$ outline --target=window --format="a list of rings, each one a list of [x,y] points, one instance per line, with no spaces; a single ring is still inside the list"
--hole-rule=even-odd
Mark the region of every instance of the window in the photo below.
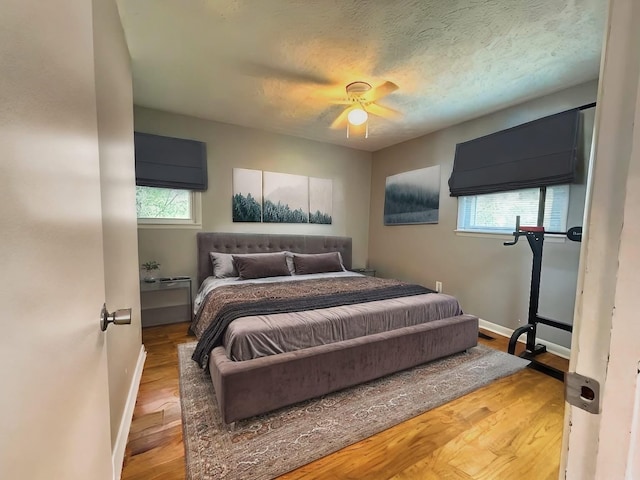
[[[520,224],[524,226],[534,226],[538,224],[539,210],[544,209],[544,220],[543,225],[547,231],[565,232],[566,228],[570,188],[568,184],[539,188],[533,188],[488,194],[459,197],[458,210],[458,230],[470,232],[501,233],[512,233],[515,227],[516,216],[520,215]],[[546,189],[545,201],[541,204],[540,197],[542,190]]]
[[[196,225],[200,223],[199,218],[199,192],[195,192],[188,190],[139,186],[136,186],[136,206],[138,221],[139,224]]]

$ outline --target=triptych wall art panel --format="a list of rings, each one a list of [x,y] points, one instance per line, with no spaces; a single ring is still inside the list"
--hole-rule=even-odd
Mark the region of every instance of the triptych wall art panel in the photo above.
[[[263,171],[263,196],[264,200],[263,213],[263,222],[274,223],[308,223],[309,217],[309,186],[308,177],[304,176]]]
[[[262,171],[246,169],[233,168],[233,187],[232,214],[234,222],[262,222]]]
[[[384,225],[419,224],[429,223],[433,224],[438,223],[439,215],[440,173],[440,165],[401,173],[386,178],[384,211]]]
[[[332,180],[328,179],[309,177],[309,219],[310,223],[323,224],[332,224]]]
[[[309,223],[332,224],[332,180],[289,174],[246,169],[233,168],[233,185],[232,216],[234,222],[296,223]]]

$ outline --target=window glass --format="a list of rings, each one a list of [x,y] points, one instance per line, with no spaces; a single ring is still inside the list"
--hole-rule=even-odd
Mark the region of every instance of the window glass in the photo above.
[[[137,186],[136,189],[136,204],[137,216],[139,220],[157,220],[163,224],[162,220],[177,220],[188,221],[193,220],[193,193],[187,190]]]
[[[512,233],[515,227],[516,216],[520,215],[520,224],[524,226],[537,226],[540,192],[540,188],[526,189],[481,195],[458,197],[458,230],[495,233]],[[565,231],[567,218],[570,185],[557,186],[547,187],[544,209],[544,228],[549,231]]]

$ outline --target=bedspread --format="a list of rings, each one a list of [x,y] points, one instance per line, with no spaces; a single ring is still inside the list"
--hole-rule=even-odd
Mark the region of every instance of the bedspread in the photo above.
[[[462,313],[460,305],[454,297],[437,293],[429,293],[370,302],[297,312],[247,316],[236,319],[228,326],[224,335],[223,342],[228,358],[234,361],[242,361],[290,352],[312,347],[329,344],[417,325],[437,320],[456,316]]]
[[[225,329],[233,320],[244,316],[303,311],[343,305],[348,305],[428,293],[433,291],[421,286],[405,283],[397,280],[359,276],[355,277],[344,277],[264,284],[238,285],[217,288],[207,296],[190,329],[199,339],[192,358],[202,366],[206,366],[208,354],[215,346],[220,345]]]

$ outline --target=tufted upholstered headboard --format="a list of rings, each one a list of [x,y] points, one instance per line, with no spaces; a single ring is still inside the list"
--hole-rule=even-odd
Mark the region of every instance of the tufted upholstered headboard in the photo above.
[[[304,235],[279,234],[228,233],[210,232],[198,232],[197,237],[197,268],[198,274],[197,285],[200,286],[204,279],[212,274],[212,263],[209,256],[209,252],[234,253],[261,253],[282,251],[286,250],[297,253],[322,253],[336,251],[340,252],[345,266],[348,270],[352,265],[352,241],[351,237]]]

